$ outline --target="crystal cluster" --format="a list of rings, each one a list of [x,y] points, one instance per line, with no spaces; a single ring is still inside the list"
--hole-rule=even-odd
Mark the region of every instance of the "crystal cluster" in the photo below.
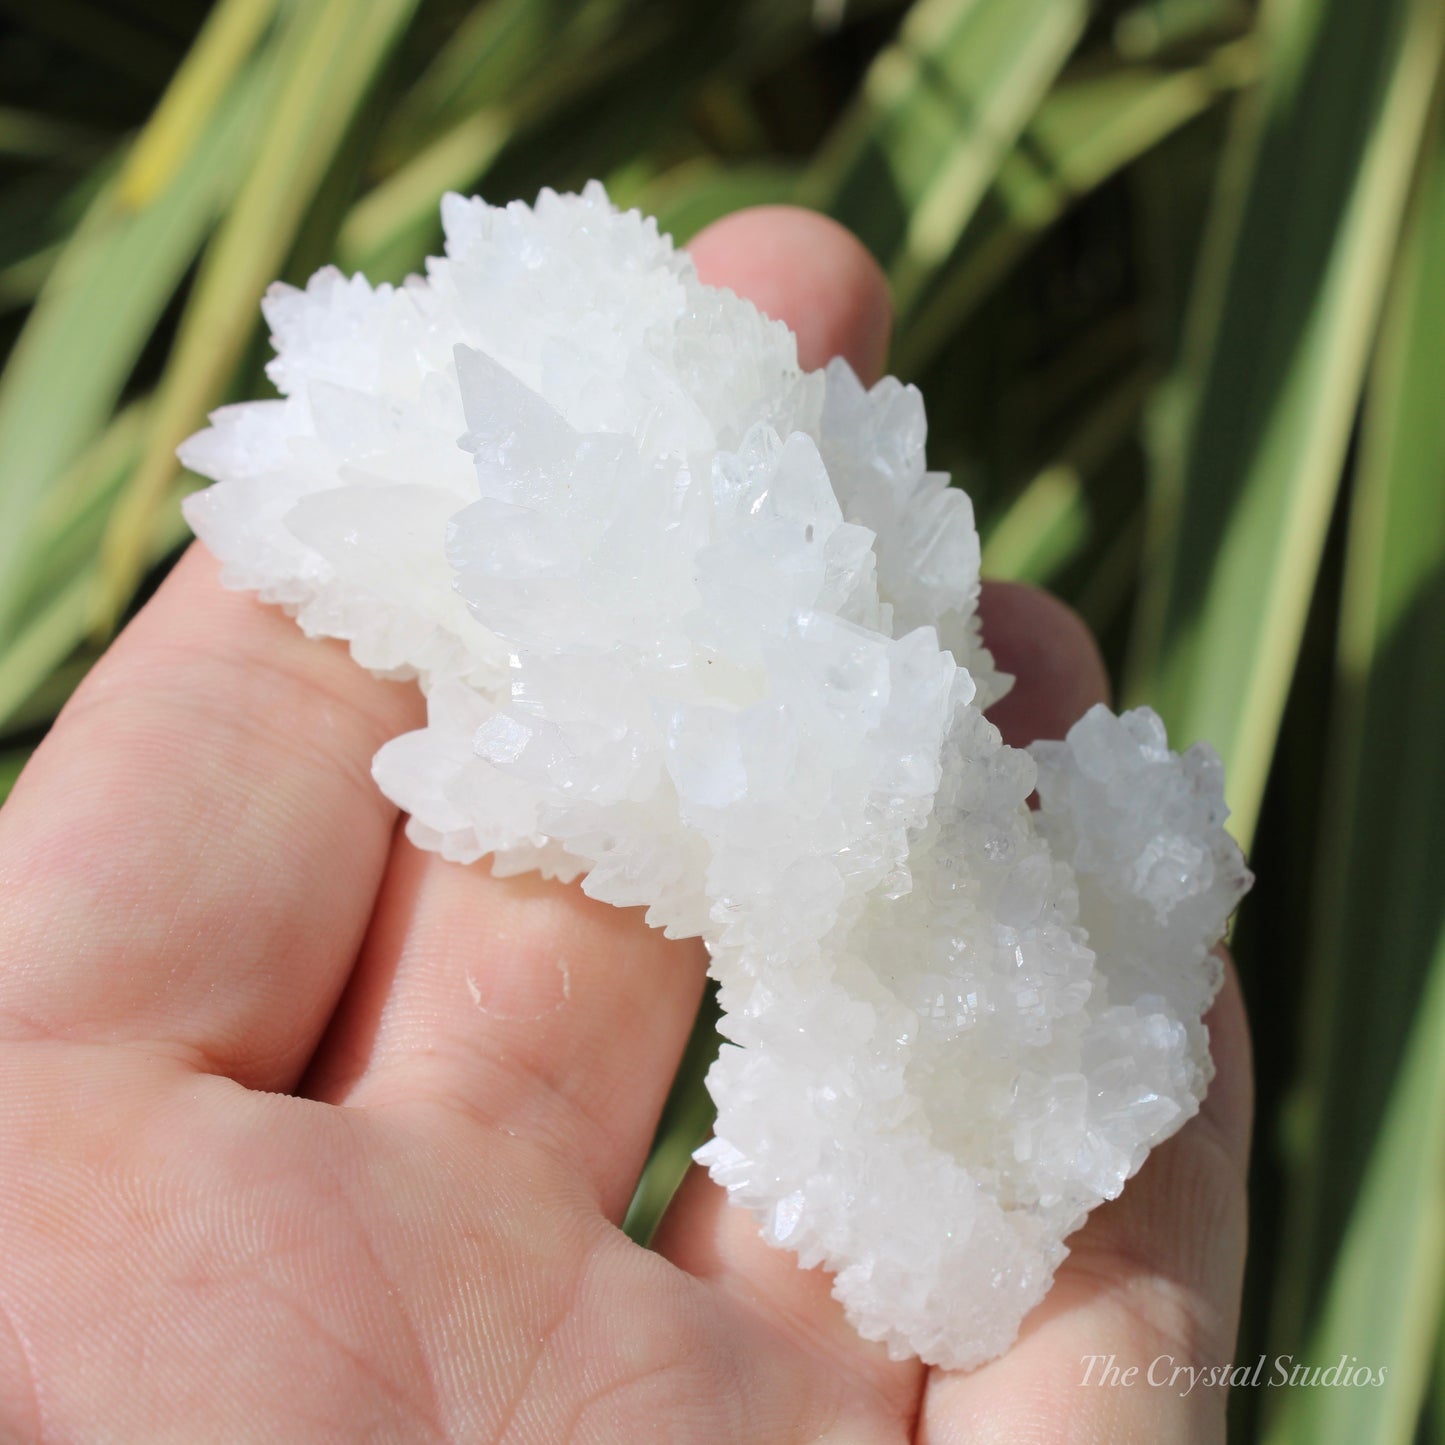
[[[719,1122],[699,1158],[775,1244],[835,1273],[835,1290],[861,1334],[933,1363],[965,1368],[1005,1350],[1067,1251],[1063,1240],[1196,1110],[1212,1073],[1202,1016],[1221,980],[1211,949],[1250,878],[1226,832],[1218,761],[1206,746],[1173,755],[1154,714],[1090,711],[1063,742],[1009,749],[981,711],[1007,689],[977,631],[979,548],[968,497],[924,466],[925,418],[918,392],[889,379],[866,391],[844,363],[802,373],[791,333],[727,291],[708,288],[651,220],[615,210],[595,183],[577,197],[543,192],[534,208],[445,199],[446,256],[398,289],[322,270],[303,291],[277,286],[264,303],[277,353],[269,372],[283,398],[226,408],[180,454],[218,484],[187,502],[191,525],[224,563],[223,581],[289,608],[309,634],[347,639],[358,662],[382,675],[417,678],[428,696],[428,725],[383,747],[374,771],[419,845],[507,872],[539,869],[616,905],[646,905],[653,926],[706,939],[729,1039],[709,1077]]]

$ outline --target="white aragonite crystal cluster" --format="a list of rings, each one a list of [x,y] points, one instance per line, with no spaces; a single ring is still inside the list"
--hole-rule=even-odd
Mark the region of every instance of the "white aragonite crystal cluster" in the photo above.
[[[442,205],[447,254],[399,289],[322,270],[303,291],[276,286],[264,302],[277,353],[269,372],[283,398],[223,408],[180,455],[217,484],[187,501],[187,519],[224,565],[223,580],[288,608],[309,634],[345,639],[365,668],[421,682],[429,724],[382,747],[374,776],[409,815],[412,840],[463,863],[491,855],[499,873],[538,869],[619,906],[645,905],[652,925],[707,941],[729,1040],[709,1076],[718,1126],[698,1157],[773,1243],[827,1269],[855,1327],[897,1355],[966,1368],[1005,1350],[1067,1252],[1065,1238],[1197,1109],[1212,1072],[1203,1015],[1221,980],[1211,948],[1251,880],[1224,823],[1220,765],[1207,746],[1173,755],[1153,713],[1091,710],[1062,742],[1010,749],[981,711],[1007,689],[978,633],[979,547],[968,497],[924,466],[925,416],[918,392],[889,379],[866,391],[844,363],[802,373],[791,333],[727,291],[708,288],[652,221],[614,210],[599,185],[500,209],[451,195]]]

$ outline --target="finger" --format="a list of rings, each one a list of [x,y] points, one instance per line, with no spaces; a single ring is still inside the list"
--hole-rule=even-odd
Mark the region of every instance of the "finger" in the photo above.
[[[709,1279],[779,1323],[797,1337],[834,1356],[843,1369],[863,1373],[878,1391],[902,1395],[919,1388],[924,1371],[915,1361],[902,1365],[889,1361],[883,1347],[860,1340],[831,1294],[831,1278],[819,1270],[801,1271],[790,1254],[764,1245],[748,1215],[727,1205],[725,1193],[700,1169],[692,1169],[662,1223],[653,1246],[684,1269]],[[1018,677],[1012,694],[991,713],[1010,745],[1022,746],[1038,737],[1059,737],[1094,702],[1107,701],[1108,681],[1098,650],[1085,627],[1065,605],[1034,588],[986,582],[980,606],[985,638],[1000,667]]]
[[[725,1191],[711,1181],[705,1170],[694,1165],[683,1180],[652,1241],[652,1248],[685,1272],[706,1281],[727,1295],[730,1302],[822,1360],[835,1374],[858,1381],[899,1416],[911,1416],[926,1374],[918,1361],[892,1362],[883,1345],[865,1340],[850,1325],[841,1305],[832,1295],[832,1276],[819,1268],[801,1270],[793,1253],[764,1244],[750,1213],[729,1205]]]
[[[640,915],[595,903],[579,891],[532,879],[495,880],[485,867],[462,868],[425,856],[399,840],[379,896],[376,919],[348,995],[303,1087],[318,1098],[368,1107],[421,1097],[565,1149],[609,1216],[619,1220],[632,1193],[697,1006],[706,967],[699,942],[671,943],[643,926]],[[816,366],[839,350],[871,381],[888,310],[881,272],[854,239],[830,221],[802,210],[771,208],[730,217],[703,233],[694,244],[704,279],[759,299],[797,332],[803,364]]]
[[[359,1107],[426,1100],[548,1147],[579,1168],[606,1215],[619,1220],[628,1204],[650,1133],[656,1073],[676,1059],[677,1037],[686,1034],[700,996],[707,961],[700,940],[672,941],[644,924],[640,910],[620,909],[534,875],[498,879],[484,865],[464,869],[398,838],[362,957],[327,1039],[301,1089],[312,1098]]]
[[[809,370],[819,368],[836,356],[844,357],[868,385],[882,374],[892,333],[891,298],[875,259],[850,232],[829,218],[795,207],[778,205],[743,210],[718,221],[697,235],[688,247],[703,282],[732,289],[770,316],[785,321],[797,334],[800,365]]]
[[[1044,591],[1024,584],[985,580],[979,603],[984,639],[1003,669],[1016,677],[1013,689],[987,712],[1010,746],[1024,746],[1038,739],[1060,739],[1092,704],[1110,699],[1109,681],[1099,650],[1087,626],[1066,604]]]
[[[1218,1073],[1198,1117],[1152,1154],[1118,1200],[1100,1208],[1070,1241],[1071,1252],[1047,1297],[1026,1321],[1020,1339],[1006,1355],[968,1375],[934,1372],[925,1395],[918,1439],[928,1445],[978,1445],[1036,1439],[1073,1445],[1118,1441],[1219,1441],[1225,1435],[1225,1389],[1196,1372],[1229,1365],[1237,1328],[1247,1229],[1245,1186],[1252,1112],[1252,1077],[1248,1032],[1237,980],[1231,964],[1224,989],[1207,1019]]]
[[[358,668],[339,646],[309,641],[282,612],[218,587],[216,562],[194,546],[76,693],[0,811],[0,1031],[169,1046],[257,1088],[286,1088],[293,1084],[331,1012],[362,936],[389,847],[394,812],[369,779],[370,758],[384,740],[417,724],[420,705],[413,688],[378,682]]]

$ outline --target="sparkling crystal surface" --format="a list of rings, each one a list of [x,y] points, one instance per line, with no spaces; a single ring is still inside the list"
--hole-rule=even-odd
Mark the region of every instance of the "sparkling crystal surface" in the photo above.
[[[650,220],[615,210],[595,183],[577,197],[543,192],[534,208],[445,199],[446,256],[399,289],[322,270],[303,291],[277,285],[266,297],[279,399],[227,407],[181,449],[185,463],[217,483],[187,501],[190,524],[223,563],[223,580],[288,608],[309,634],[346,639],[358,663],[388,677],[416,677],[428,696],[428,726],[382,747],[376,780],[408,814],[411,839],[454,860],[566,878],[676,936],[702,935],[721,987],[726,1043],[707,1081],[719,1108],[716,1135],[697,1156],[775,1244],[829,1270],[854,1326],[898,1355],[966,1368],[1005,1350],[1066,1252],[1065,1237],[1196,1111],[1212,1071],[1202,1016],[1221,981],[1212,947],[1250,878],[1225,830],[1219,762],[1206,746],[1173,755],[1153,713],[1091,710],[1062,742],[1008,749],[981,711],[1008,688],[978,634],[979,547],[968,496],[925,467],[922,399],[891,378],[866,391],[844,363],[802,373],[791,333],[728,292],[706,287]]]

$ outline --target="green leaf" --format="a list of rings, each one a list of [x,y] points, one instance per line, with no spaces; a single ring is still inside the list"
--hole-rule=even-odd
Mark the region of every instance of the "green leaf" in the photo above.
[[[235,202],[208,247],[157,393],[148,447],[114,513],[105,543],[97,620],[108,624],[133,590],[142,567],[155,512],[179,470],[173,450],[217,402],[254,329],[260,295],[281,268],[311,199],[418,0],[323,0],[297,9],[275,52],[279,73],[276,94]]]
[[[985,576],[1044,585],[1087,541],[1090,528],[1086,499],[1078,469],[1066,463],[1054,463],[1033,478],[984,537],[983,568]]]
[[[632,203],[657,218],[660,231],[673,235],[680,245],[713,222],[734,211],[752,206],[790,202],[797,191],[798,169],[776,161],[723,165],[702,157],[674,167],[644,184]]]
[[[29,758],[33,750],[27,747],[8,750],[0,753],[0,806],[7,799],[19,775]]]
[[[1236,833],[1247,846],[1252,836],[1336,494],[1402,212],[1445,45],[1445,8],[1435,0],[1271,0],[1262,20],[1275,65],[1241,134],[1242,151],[1221,182],[1215,232],[1196,294],[1188,354],[1155,431],[1158,467],[1128,695],[1159,708],[1179,745],[1207,738],[1224,757]]]
[[[0,187],[0,274],[31,264],[39,253],[51,257],[46,275],[102,189],[114,178],[118,158],[113,154],[100,159],[77,178],[58,167],[31,170]],[[39,284],[24,299],[32,302]]]
[[[235,183],[235,170],[243,164],[262,97],[256,78],[247,74],[228,95],[168,188],[137,210],[120,205],[114,183],[102,189],[54,265],[0,379],[0,456],[5,457],[5,484],[0,489],[0,637],[14,624],[17,601],[30,590],[33,570],[32,519],[48,488],[105,424],[141,352]]]
[[[916,377],[1028,251],[1077,202],[1193,120],[1259,78],[1259,48],[1253,36],[1224,46],[1200,63],[1179,69],[1140,65],[1091,70],[1063,80],[1047,97],[1001,166],[993,185],[933,288],[901,328],[894,363],[900,375]]]
[[[90,632],[100,577],[98,563],[92,559],[84,568],[67,578],[14,635],[0,656],[0,725],[16,726],[18,718],[35,714],[34,696],[50,684],[57,669],[63,666]],[[141,557],[145,566],[152,566],[173,551],[186,535],[178,508],[156,514],[153,529]]]
[[[98,551],[111,506],[142,452],[150,419],[149,398],[128,405],[43,496],[32,517],[32,545],[28,563],[29,591],[22,597],[20,614],[27,622],[7,637],[0,658],[0,732],[21,730],[52,718],[94,659],[72,657],[88,633],[93,607]],[[182,531],[177,514],[164,513],[146,554],[149,563],[160,559],[182,539]]]
[[[1133,59],[1153,58],[1162,52],[1196,41],[1203,35],[1242,30],[1248,27],[1250,19],[1244,0],[1147,0],[1120,15],[1114,26],[1114,44],[1121,55]]]
[[[70,123],[39,113],[7,106],[0,106],[0,157],[7,159],[46,160],[72,164],[93,162],[109,144],[109,138],[87,127]]]
[[[384,175],[412,161],[441,136],[482,111],[488,111],[516,92],[520,83],[552,64],[577,30],[585,31],[590,46],[614,26],[618,13],[627,8],[627,0],[594,0],[578,5],[572,0],[488,0],[472,9],[391,114],[377,146]]]
[[[113,503],[142,453],[150,421],[150,398],[127,405],[72,465],[54,483],[37,506],[32,521],[32,546],[28,569],[30,588],[21,599],[21,615],[28,617],[69,578],[94,562]]]
[[[118,200],[123,209],[141,209],[170,185],[276,12],[278,0],[223,0],[212,9],[197,39],[163,95],[159,106],[131,149],[119,183]]]
[[[692,1164],[692,1154],[707,1138],[715,1118],[715,1107],[706,1087],[706,1075],[718,1053],[720,1038],[715,1027],[720,1016],[715,985],[708,984],[662,1114],[646,1166],[640,1178],[623,1223],[623,1230],[637,1243],[646,1247]]]
[[[531,70],[498,76],[495,94],[420,149],[358,201],[347,216],[338,237],[338,258],[342,269],[360,271],[374,279],[397,278],[420,265],[426,247],[439,232],[438,201],[446,191],[474,192],[503,149],[520,133],[614,85],[626,69],[652,50],[663,30],[657,25],[638,23],[608,43],[593,38],[593,27],[586,27],[587,45],[579,48],[575,26],[555,37],[544,59]]]
[[[428,237],[436,229],[439,198],[448,191],[468,192],[475,187],[513,133],[516,122],[511,109],[500,106],[476,110],[429,145],[357,202],[348,214],[338,239],[338,263],[343,270],[381,279],[409,268],[419,231]]]
[[[11,713],[4,726],[4,732],[17,735],[50,725],[100,656],[100,652],[92,648],[83,648],[51,671],[36,689]]]
[[[0,730],[13,730],[43,718],[50,700],[58,706],[78,677],[68,685],[54,676],[86,639],[92,623],[99,578],[98,552],[111,506],[142,451],[150,418],[149,403],[137,403],[124,410],[52,490],[36,517],[32,593],[23,612],[24,623],[7,636],[0,657]],[[142,558],[146,567],[157,563],[182,541],[186,531],[177,507],[156,512]]]
[[[1143,543],[1144,519],[1142,506],[1137,506],[1126,513],[1091,564],[1085,577],[1068,595],[1068,601],[1096,637],[1103,638],[1123,612],[1133,590]]]
[[[1311,1358],[1330,1364],[1343,1352],[1390,1369],[1385,1389],[1292,1392],[1269,1437],[1272,1445],[1410,1442],[1414,1438],[1445,1295],[1445,856],[1438,842],[1445,805],[1445,508],[1445,412],[1440,403],[1440,378],[1445,367],[1445,126],[1437,109],[1433,152],[1418,192],[1371,379],[1352,511],[1338,647],[1339,688],[1311,960],[1304,1071],[1295,1105],[1306,1148],[1291,1170],[1285,1258],[1277,1291],[1277,1343],[1286,1349],[1309,1337]],[[1316,1296],[1329,1279],[1322,1312]]]
[[[988,576],[1048,586],[1091,540],[1093,527],[1086,482],[1134,431],[1153,378],[1146,369],[1127,377],[1110,395],[1095,403],[1083,425],[1063,448],[1057,460],[1038,473],[1022,490],[999,519],[987,530],[983,547],[983,572]]]
[[[0,268],[0,312],[32,303],[40,292],[63,251],[63,243],[57,242],[38,248],[27,255]]]
[[[0,661],[0,720],[9,720],[59,665],[63,663],[86,633],[93,606],[94,568],[89,568],[67,582],[9,642]]]
[[[920,0],[909,11],[896,42],[880,53],[867,71],[860,98],[840,122],[804,186],[803,197],[853,229],[887,269],[900,315],[908,312],[951,252],[999,169],[1078,42],[1089,14],[1087,0]]]
[[[1435,944],[1427,993],[1417,1001],[1413,1030],[1332,1277],[1321,1323],[1300,1362],[1384,1370],[1381,1387],[1334,1389],[1301,1385],[1287,1392],[1266,1436],[1267,1445],[1407,1445],[1416,1439],[1418,1419],[1428,1383],[1445,1280],[1445,1000],[1445,934]]]

